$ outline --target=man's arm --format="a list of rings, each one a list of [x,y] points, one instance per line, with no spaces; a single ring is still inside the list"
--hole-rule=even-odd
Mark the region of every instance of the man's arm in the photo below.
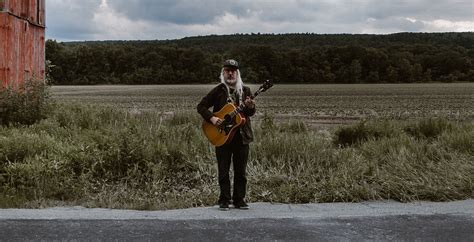
[[[209,108],[215,105],[217,93],[221,87],[220,85],[212,89],[201,101],[197,106],[197,110],[205,120],[211,123],[216,126],[220,126],[222,124],[223,120],[215,116],[214,115],[213,113],[209,111]]]
[[[202,99],[197,106],[197,111],[203,118],[205,120],[209,122],[211,122],[211,118],[213,117],[213,113],[208,109],[214,105],[217,87],[215,87],[205,96]]]

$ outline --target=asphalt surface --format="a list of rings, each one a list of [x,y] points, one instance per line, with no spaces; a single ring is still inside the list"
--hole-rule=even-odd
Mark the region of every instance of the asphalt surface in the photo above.
[[[287,241],[304,240],[395,240],[450,241],[474,241],[474,199],[461,201],[440,203],[428,202],[402,203],[390,201],[380,202],[304,204],[300,205],[288,204],[253,203],[249,210],[232,209],[228,211],[221,211],[214,207],[207,207],[161,211],[146,211],[103,209],[91,209],[80,207],[60,207],[44,209],[0,209],[0,240],[136,240],[175,240],[188,241],[257,240],[282,240]]]

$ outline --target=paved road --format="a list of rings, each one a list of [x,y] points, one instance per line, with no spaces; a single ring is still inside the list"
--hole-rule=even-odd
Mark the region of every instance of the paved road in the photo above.
[[[76,240],[183,240],[187,241],[206,240],[218,241],[225,240],[383,240],[417,240],[440,241],[474,241],[474,200],[443,203],[419,202],[415,203],[379,202],[311,204],[300,205],[253,203],[250,210],[240,210],[220,211],[215,207],[194,208],[178,210],[156,211],[115,210],[107,209],[88,209],[80,207],[64,207],[44,209],[0,209],[0,240],[55,240],[59,239]]]

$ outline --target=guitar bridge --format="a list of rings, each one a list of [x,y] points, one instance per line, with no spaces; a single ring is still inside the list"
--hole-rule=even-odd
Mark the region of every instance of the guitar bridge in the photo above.
[[[232,129],[234,125],[233,123],[229,123],[225,122],[219,126],[218,129],[219,133],[225,132],[225,135],[228,135],[229,134],[231,129]]]

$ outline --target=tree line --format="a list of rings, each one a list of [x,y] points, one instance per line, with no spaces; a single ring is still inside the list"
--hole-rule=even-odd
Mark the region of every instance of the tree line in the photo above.
[[[278,83],[401,83],[424,82],[474,82],[474,33],[403,33],[387,35],[362,35],[340,34],[323,35],[313,34],[245,34],[200,36],[173,40],[61,42],[46,40],[46,59],[51,61],[53,65],[50,75],[54,84],[82,84],[86,85],[101,84],[169,84],[192,83],[212,83],[217,81],[223,59],[232,58],[240,61],[242,77],[246,83],[257,83],[269,78]]]

